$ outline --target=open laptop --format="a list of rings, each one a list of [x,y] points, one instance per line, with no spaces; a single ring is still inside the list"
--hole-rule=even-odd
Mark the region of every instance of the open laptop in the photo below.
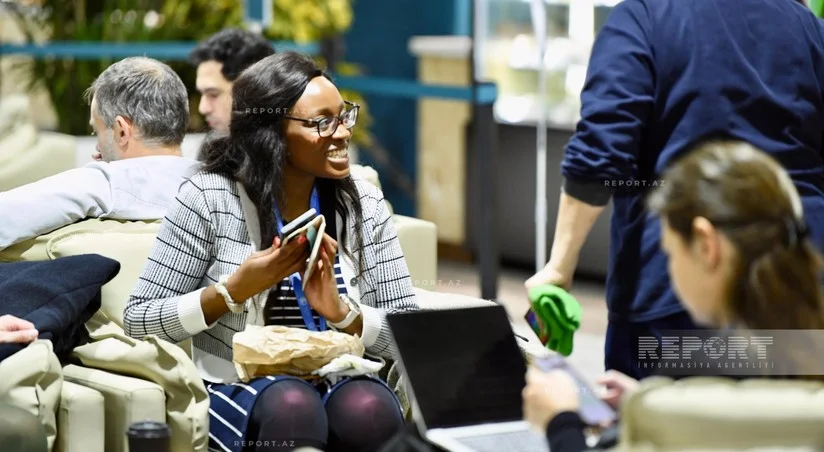
[[[518,347],[505,309],[501,306],[391,314],[387,317],[399,351],[398,361],[405,373],[414,416],[421,433],[428,441],[452,452],[545,452],[549,449],[545,436],[531,431],[522,414],[522,391],[525,385],[526,365]]]

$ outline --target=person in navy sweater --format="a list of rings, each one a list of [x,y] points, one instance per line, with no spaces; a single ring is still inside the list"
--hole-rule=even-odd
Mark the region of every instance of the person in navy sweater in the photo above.
[[[820,248],[824,243],[824,161],[821,154],[824,131],[824,32],[818,18],[799,0],[623,0],[614,9],[594,43],[581,99],[581,119],[565,151],[562,169],[564,180],[551,256],[546,266],[526,282],[527,289],[544,283],[570,288],[581,248],[597,218],[611,199],[613,203],[606,296],[609,313],[605,352],[605,367],[638,379],[649,375],[653,369],[637,364],[638,336],[661,336],[663,331],[697,328],[673,292],[667,273],[667,257],[659,250],[660,228],[658,221],[648,216],[643,201],[647,191],[667,183],[658,179],[664,168],[699,138],[720,134],[751,143],[771,155],[787,170],[799,192],[811,227],[811,238]]]

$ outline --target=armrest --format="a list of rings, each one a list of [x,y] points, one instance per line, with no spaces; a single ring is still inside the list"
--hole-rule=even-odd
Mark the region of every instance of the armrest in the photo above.
[[[149,419],[164,422],[166,418],[166,403],[164,390],[157,384],[147,381],[115,374],[96,369],[87,368],[75,365],[70,365],[63,368],[64,380],[98,391],[103,396],[105,409],[105,451],[122,452],[128,451],[126,434],[130,423]]]
[[[57,417],[57,434],[55,450],[62,452],[76,452],[99,451],[105,450],[105,414],[104,399],[100,392],[68,381],[63,382]]]
[[[458,309],[482,307],[495,306],[495,302],[479,298],[464,295],[448,293],[438,292],[416,287],[415,291],[418,304],[421,310],[439,310]]]
[[[410,217],[395,214],[393,217],[397,233],[410,273],[414,287],[434,287],[437,283],[437,229],[434,223]]]

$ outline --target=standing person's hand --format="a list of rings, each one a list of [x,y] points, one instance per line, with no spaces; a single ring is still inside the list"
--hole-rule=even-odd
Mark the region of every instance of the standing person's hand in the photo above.
[[[337,253],[337,241],[331,238],[328,234],[324,234],[315,267],[305,286],[304,292],[308,302],[312,308],[329,321],[334,323],[342,321],[348,313],[348,308],[340,298],[334,270],[335,257]]]
[[[577,412],[580,407],[580,398],[576,384],[569,374],[561,370],[547,372],[531,367],[527,374],[527,384],[522,393],[524,418],[532,427],[541,432],[545,432],[551,419],[562,412]]]
[[[9,315],[3,315],[0,319],[0,343],[16,343],[25,344],[30,343],[38,338],[39,333],[31,322]]]
[[[639,381],[618,371],[611,370],[598,380],[598,383],[605,386],[606,392],[602,399],[615,410],[618,410],[623,399],[637,389],[639,385]]]
[[[229,279],[227,283],[227,288],[235,301],[241,302],[274,286],[293,273],[302,272],[305,268],[309,253],[306,237],[302,236],[289,242],[285,246],[281,246],[280,238],[276,237],[272,247],[252,254],[241,265]]]
[[[572,274],[568,275],[561,272],[549,264],[548,263],[545,267],[531,277],[525,282],[525,286],[528,291],[535,287],[543,285],[553,285],[568,291],[571,289],[572,281]]]

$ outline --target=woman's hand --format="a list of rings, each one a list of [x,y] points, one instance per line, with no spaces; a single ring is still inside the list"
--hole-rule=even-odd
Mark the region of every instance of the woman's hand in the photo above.
[[[302,236],[297,239],[291,241],[281,248],[280,239],[276,237],[272,247],[255,253],[248,257],[233,275],[228,279],[227,288],[232,298],[237,302],[241,302],[274,286],[285,278],[294,273],[304,271],[309,254],[306,238]]]
[[[602,399],[615,410],[619,409],[621,401],[627,396],[636,390],[640,384],[639,381],[617,371],[611,370],[599,379],[598,383],[605,386],[606,392]]]
[[[30,322],[11,315],[3,315],[0,319],[0,344],[14,343],[25,344],[32,342],[38,338],[39,334],[34,325]]]
[[[334,269],[335,257],[337,253],[337,242],[328,235],[324,233],[318,258],[313,271],[305,285],[304,293],[310,306],[328,321],[334,323],[342,321],[348,313],[348,307],[340,300]]]
[[[527,384],[522,393],[524,418],[531,426],[541,432],[545,432],[551,419],[558,414],[567,411],[576,412],[580,406],[580,400],[577,385],[569,374],[561,370],[555,370],[547,373],[531,366],[527,374]]]

